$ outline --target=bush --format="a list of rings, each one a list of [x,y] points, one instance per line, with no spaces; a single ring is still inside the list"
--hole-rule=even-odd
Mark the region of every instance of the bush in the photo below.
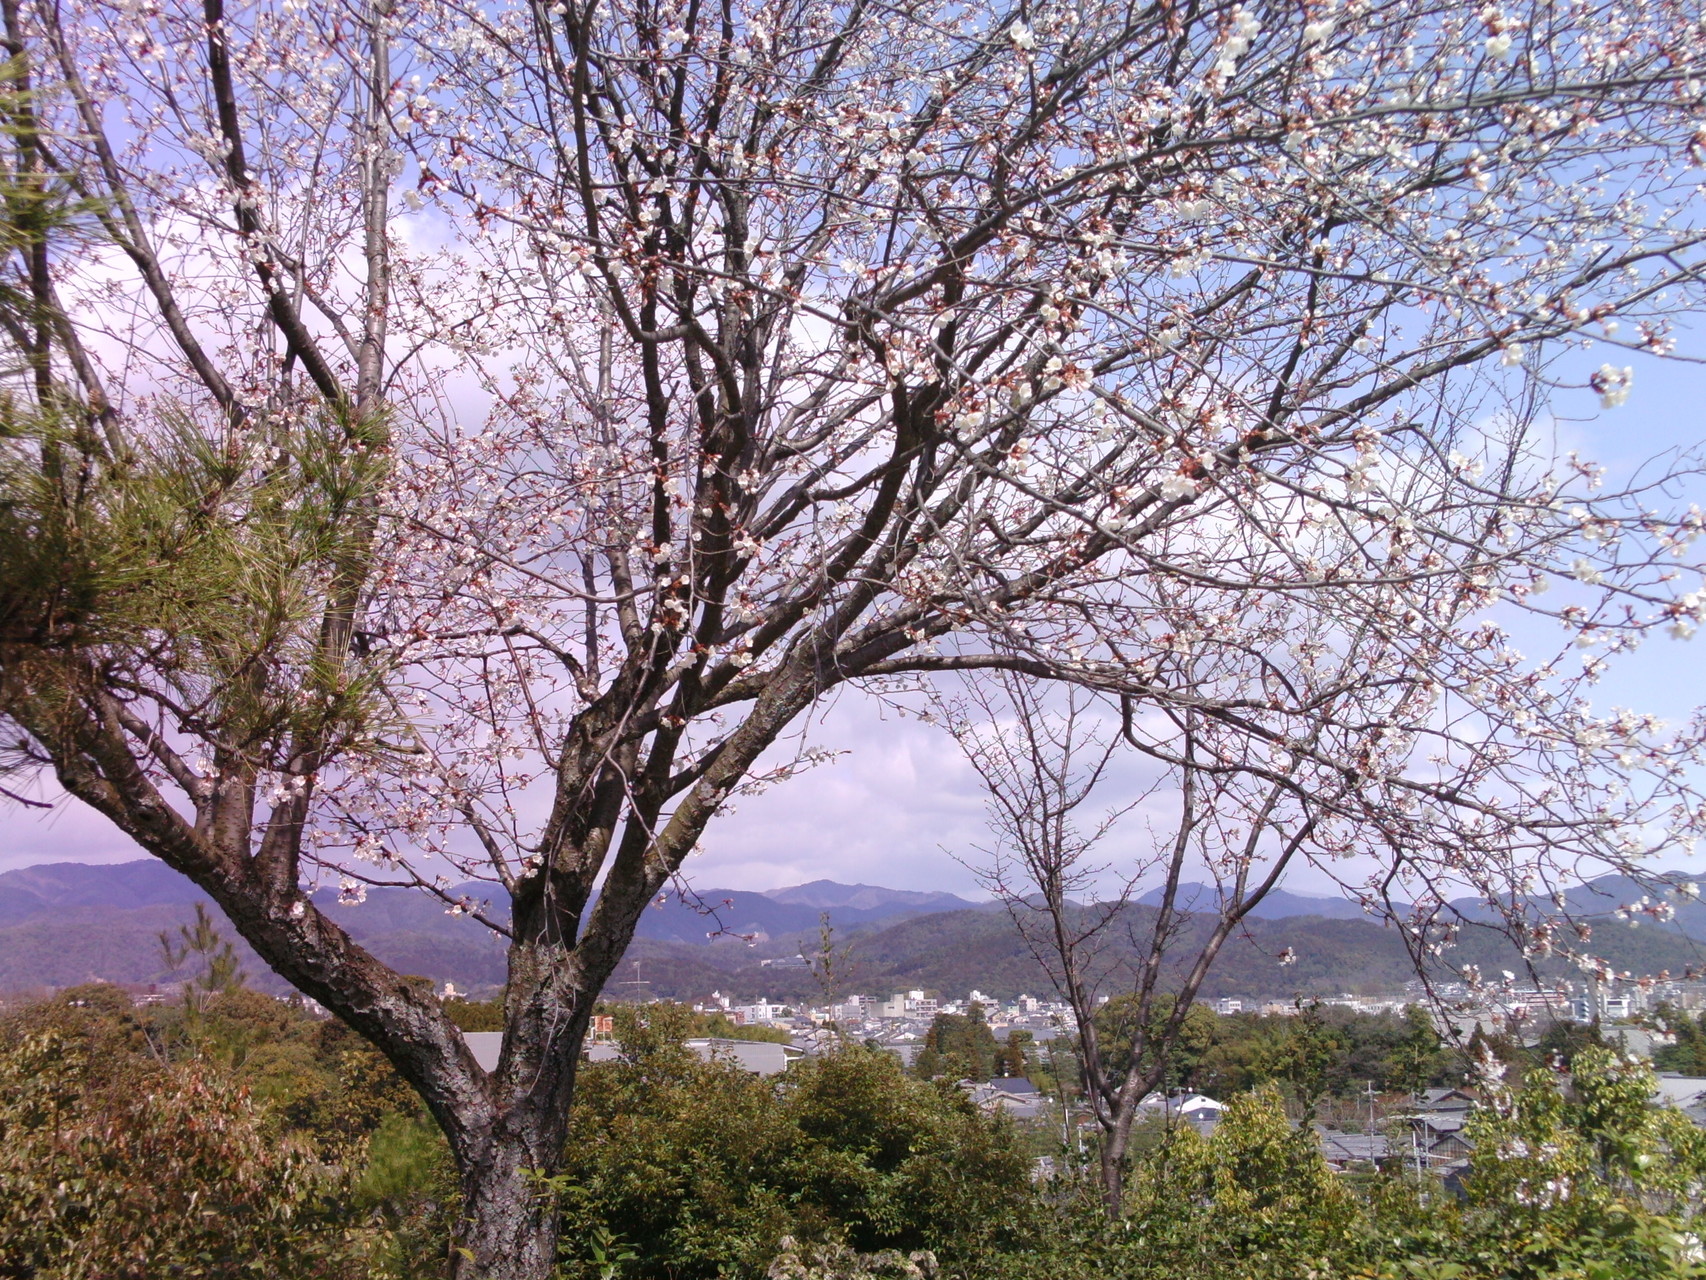
[[[448,1261],[448,1245],[459,1204],[454,1168],[447,1142],[436,1125],[427,1117],[394,1113],[383,1118],[367,1143],[367,1164],[351,1188],[350,1205],[367,1218],[376,1236],[373,1251],[376,1272],[403,1280],[422,1280],[444,1272]]]
[[[1567,1086],[1549,1071],[1534,1072],[1520,1089],[1492,1088],[1467,1130],[1475,1150],[1461,1201],[1432,1177],[1418,1182],[1399,1172],[1351,1179],[1328,1170],[1308,1129],[1290,1129],[1277,1091],[1265,1090],[1232,1098],[1221,1123],[1206,1141],[1188,1129],[1175,1131],[1143,1156],[1133,1172],[1123,1220],[1110,1225],[1089,1193],[1065,1198],[1049,1231],[1038,1232],[1029,1248],[1008,1253],[977,1280],[1193,1280],[1218,1275],[1254,1280],[1681,1280],[1706,1277],[1699,1221],[1706,1178],[1706,1135],[1677,1111],[1648,1106],[1654,1081],[1647,1065],[1603,1049],[1583,1048]]]
[[[1404,1174],[1333,1175],[1307,1129],[1292,1129],[1275,1088],[1234,1096],[1213,1135],[1159,1127],[1134,1165],[1122,1220],[1109,1224],[1092,1186],[1056,1180],[1037,1195],[1027,1181],[1029,1161],[1011,1124],[979,1114],[956,1087],[910,1078],[891,1055],[850,1047],[768,1079],[696,1057],[680,1040],[704,1025],[681,1007],[655,1006],[618,1015],[625,1060],[584,1067],[562,1174],[550,1181],[563,1215],[566,1280],[1200,1280],[1706,1280],[1701,1221],[1706,1135],[1676,1111],[1650,1108],[1651,1069],[1602,1047],[1582,1044],[1568,1079],[1539,1070],[1515,1089],[1492,1084],[1467,1133],[1475,1151],[1462,1198]],[[423,1280],[444,1274],[457,1190],[445,1141],[387,1063],[346,1028],[237,989],[197,1009],[138,1012],[111,986],[75,988],[0,1022],[0,1212],[0,1277],[64,1280],[277,1277],[299,1280]]]
[[[781,1252],[767,1271],[767,1280],[935,1280],[938,1264],[930,1251],[915,1251],[906,1255],[897,1250],[884,1250],[872,1255],[861,1254],[843,1245],[803,1245],[785,1236],[781,1242]]]
[[[1490,1105],[1477,1111],[1467,1132],[1475,1146],[1459,1236],[1441,1251],[1444,1261],[1463,1267],[1462,1275],[1517,1280],[1667,1280],[1706,1275],[1694,1231],[1706,1178],[1706,1136],[1677,1110],[1649,1106],[1655,1082],[1649,1065],[1606,1048],[1584,1047],[1576,1054],[1567,1090],[1549,1070],[1533,1071],[1521,1090],[1489,1089]]]
[[[1120,1234],[1121,1252],[1132,1276],[1202,1276],[1223,1272],[1245,1278],[1326,1275],[1358,1257],[1359,1206],[1354,1196],[1322,1160],[1311,1129],[1290,1127],[1280,1093],[1273,1087],[1232,1097],[1217,1127],[1205,1140],[1187,1125],[1176,1129],[1134,1170],[1127,1196],[1127,1219]]]
[[[218,1278],[288,1275],[298,1280],[349,1274],[358,1252],[337,1220],[342,1211],[339,1180],[302,1145],[269,1134],[265,1114],[242,1088],[194,1062],[134,1074],[114,1088],[84,1040],[49,1030],[29,1035],[0,1057],[0,1256],[13,1273],[48,1280],[150,1280],[170,1276]]]
[[[561,1198],[570,1275],[597,1277],[618,1259],[624,1275],[690,1280],[700,1277],[763,1275],[787,1236],[810,1245],[840,1244],[864,1253],[937,1249],[947,1259],[966,1259],[998,1241],[1029,1198],[1026,1160],[1009,1125],[979,1114],[957,1090],[909,1079],[893,1056],[854,1048],[794,1065],[785,1076],[769,1081],[724,1063],[705,1063],[678,1045],[679,1015],[662,1008],[624,1015],[620,1033],[627,1061],[590,1065],[583,1072],[562,1175],[553,1182]]]

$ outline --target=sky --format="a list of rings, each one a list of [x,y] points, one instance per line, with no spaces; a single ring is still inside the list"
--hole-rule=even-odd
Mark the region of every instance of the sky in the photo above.
[[[851,691],[817,709],[807,728],[812,745],[840,751],[838,757],[756,797],[741,798],[713,826],[683,871],[696,889],[770,890],[820,879],[985,897],[978,873],[985,842],[982,795],[975,776],[946,732]],[[1706,366],[1650,359],[1637,360],[1634,393],[1625,407],[1601,413],[1588,390],[1564,392],[1555,403],[1561,439],[1609,468],[1614,481],[1657,453],[1706,445]],[[15,808],[0,811],[0,871],[43,862],[119,863],[145,856],[104,819],[68,800],[47,812]],[[1656,637],[1606,675],[1598,691],[1601,709],[1622,705],[1677,721],[1706,701],[1705,632],[1691,643]],[[1329,892],[1326,881],[1304,870],[1286,883],[1293,892]],[[1117,855],[1121,842],[1146,838],[1135,823],[1117,831],[1106,849]],[[1706,354],[1706,335],[1684,333],[1680,352]],[[1588,368],[1609,356],[1591,351]],[[1706,491],[1686,496],[1706,504]],[[1617,353],[1618,365],[1635,358]]]

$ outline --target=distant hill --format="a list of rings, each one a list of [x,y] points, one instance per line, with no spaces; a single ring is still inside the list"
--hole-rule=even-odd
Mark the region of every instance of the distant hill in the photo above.
[[[113,865],[97,866],[75,863],[41,864],[0,873],[0,927],[78,907],[109,907],[126,909],[159,905],[186,905],[207,898],[194,884],[158,860],[148,859]]]
[[[95,978],[135,984],[162,981],[167,975],[157,936],[192,920],[195,903],[213,904],[192,882],[156,860],[109,865],[50,864],[0,872],[0,990],[69,985]],[[442,903],[410,889],[376,889],[361,907],[338,907],[336,890],[322,888],[314,897],[356,940],[405,973],[427,975],[452,974],[461,985],[502,983],[505,970],[502,939],[472,919],[447,915]],[[252,982],[263,989],[284,990],[287,986],[227,927]],[[457,891],[478,899],[487,896],[488,886],[469,884]]]
[[[1255,921],[1228,942],[1202,988],[1203,998],[1289,999],[1394,992],[1416,975],[1398,928],[1369,920],[1305,916]],[[842,939],[850,950],[841,994],[887,995],[916,987],[961,997],[974,986],[999,999],[1052,993],[1050,977],[1004,912],[976,908],[914,918],[880,929],[856,930]],[[607,992],[622,997],[696,999],[718,990],[747,997],[818,1000],[821,994],[809,971],[764,967],[758,949],[739,946],[689,947],[639,940]],[[1706,965],[1706,946],[1664,929],[1596,929],[1595,948],[1617,969],[1646,974]],[[1471,925],[1464,930],[1457,946],[1433,962],[1436,978],[1451,979],[1463,964],[1476,964],[1490,978],[1506,968],[1522,972],[1523,960],[1508,940],[1491,928]],[[1131,940],[1143,940],[1155,917],[1153,907],[1128,906],[1099,962],[1105,992],[1117,991],[1130,974],[1136,952]],[[1198,916],[1180,930],[1179,957],[1209,924]],[[1555,960],[1539,964],[1543,978],[1580,978],[1573,968]],[[1296,958],[1282,967],[1276,958],[1289,948]]]
[[[1621,906],[1637,904],[1648,893],[1627,877],[1607,875],[1567,892],[1566,899],[1572,912],[1586,918],[1605,917]],[[1675,909],[1675,919],[1669,927],[1690,937],[1706,941],[1706,904],[1699,899],[1673,895],[1667,899]],[[1672,885],[1679,885],[1695,880],[1695,874],[1681,871],[1659,873],[1658,878]]]
[[[1256,919],[1281,919],[1299,917],[1317,917],[1333,919],[1368,919],[1367,915],[1360,905],[1341,897],[1297,894],[1279,888],[1269,892],[1249,914]],[[1217,902],[1217,895],[1213,886],[1193,882],[1179,885],[1175,901],[1178,909],[1186,911],[1213,911]],[[1155,888],[1135,899],[1141,905],[1158,907],[1164,896],[1162,888]]]
[[[100,976],[118,982],[155,982],[166,976],[156,936],[191,919],[195,902],[212,903],[194,884],[156,859],[117,864],[49,863],[0,873],[0,990],[67,985]],[[838,932],[881,927],[930,912],[965,909],[973,905],[953,895],[840,884],[825,880],[769,894],[712,889],[684,898],[673,891],[642,917],[637,933],[642,953],[678,957],[670,966],[681,982],[693,950],[702,953],[697,963],[711,975],[724,972],[723,953],[746,960],[794,953],[805,939],[815,943],[821,915],[827,913]],[[442,901],[413,889],[373,888],[359,907],[338,907],[336,890],[318,890],[314,899],[361,944],[400,970],[476,988],[501,983],[505,972],[503,939],[470,917],[448,915]],[[490,915],[501,924],[508,918],[492,885],[472,882],[454,887],[451,894],[494,903]],[[263,986],[282,985],[252,953],[240,948],[253,980]]]
[[[73,908],[0,927],[0,991],[14,991],[42,986],[62,987],[96,979],[120,982],[153,982],[163,977],[164,967],[157,940],[158,933],[189,921],[192,909],[184,905],[170,904],[133,908]],[[252,953],[242,948],[244,967],[252,977],[266,972]]]
[[[1201,990],[1203,997],[1289,998],[1391,992],[1417,976],[1399,929],[1370,920],[1306,916],[1254,921],[1227,942]],[[1004,912],[975,909],[912,919],[884,929],[851,934],[846,990],[877,995],[918,987],[961,996],[973,987],[1008,1000],[1024,992],[1043,996],[1053,989],[1047,972]],[[1601,929],[1594,935],[1595,950],[1617,969],[1646,974],[1706,966],[1706,945],[1660,928]],[[1465,964],[1478,965],[1489,978],[1507,968],[1521,973],[1525,966],[1516,948],[1495,929],[1471,925],[1463,930],[1457,946],[1434,961],[1433,976],[1449,980]],[[1133,903],[1107,932],[1108,943],[1095,962],[1105,991],[1117,991],[1132,972],[1138,945],[1146,940],[1155,920],[1154,908]],[[785,978],[753,961],[732,969],[735,957],[723,955],[718,972],[700,975],[700,985],[714,981],[727,990],[786,998]],[[1181,977],[1177,966],[1194,957],[1196,944],[1211,923],[1199,915],[1181,923],[1171,978]],[[1572,967],[1554,959],[1537,965],[1543,978],[1580,978]],[[669,992],[658,987],[656,995],[705,994],[685,987]],[[1295,959],[1282,967],[1277,957],[1289,948]],[[809,995],[809,974],[795,981]]]
[[[1277,889],[1266,895],[1250,914],[1252,918],[1269,920],[1316,917],[1329,919],[1366,920],[1373,918],[1357,903],[1338,896],[1305,895]],[[1605,876],[1565,891],[1566,905],[1573,917],[1591,921],[1604,919],[1622,905],[1637,903],[1647,892],[1626,876]],[[1676,917],[1665,929],[1706,942],[1706,900],[1672,897]],[[1190,881],[1179,886],[1176,903],[1183,911],[1214,911],[1217,899],[1214,887]],[[1453,901],[1452,906],[1468,919],[1493,920],[1496,915],[1481,901],[1466,898]],[[1678,885],[1693,878],[1688,872],[1656,872],[1654,879]],[[1164,896],[1159,888],[1147,891],[1135,900],[1139,905],[1158,906]],[[1401,912],[1408,908],[1399,902],[1394,908]]]
[[[967,909],[974,904],[951,894],[904,891],[864,885],[844,885],[822,879],[802,886],[762,892],[708,889],[684,898],[678,893],[668,893],[660,906],[645,913],[636,932],[643,938],[697,944],[720,940],[783,942],[804,936],[814,940],[822,915],[827,914],[838,931],[860,926],[877,926],[916,916]]]
[[[635,943],[607,989],[612,996],[698,998],[715,991],[796,1001],[822,996],[806,969],[764,964],[814,946],[820,912],[827,912],[850,959],[842,992],[881,995],[917,987],[959,996],[974,986],[1000,998],[1052,990],[1048,975],[1004,911],[955,897],[822,881],[766,894],[709,890],[686,902],[673,893],[643,918]],[[166,977],[156,935],[190,919],[200,891],[159,862],[141,861],[113,866],[55,864],[0,873],[0,990],[69,985],[98,977],[120,982],[154,982]],[[1394,989],[1415,975],[1400,933],[1339,900],[1282,894],[1263,907],[1299,913],[1255,918],[1227,945],[1202,994],[1284,998]],[[373,889],[361,907],[336,906],[336,891],[323,889],[316,898],[358,941],[399,970],[477,991],[497,987],[506,973],[503,938],[467,916],[447,915],[442,902],[410,889]],[[1675,925],[1633,928],[1601,920],[1593,945],[1614,967],[1643,974],[1706,967],[1706,948]],[[1489,974],[1522,967],[1519,955],[1496,930],[1473,926],[1436,962],[1443,977],[1467,963]],[[1153,924],[1154,906],[1139,901],[1127,906],[1100,961],[1113,983]],[[1640,894],[1613,882],[1581,887],[1578,909],[1599,916]],[[245,947],[238,947],[255,986],[282,991],[286,985]],[[1691,904],[1679,910],[1678,922],[1706,937],[1706,908]],[[1182,946],[1208,925],[1200,916],[1185,923]],[[477,899],[491,898],[490,886],[472,883],[457,890]],[[1289,947],[1297,958],[1282,968],[1275,958]],[[1573,977],[1556,961],[1542,971]]]
[[[764,895],[778,903],[812,909],[893,914],[909,911],[919,913],[964,909],[971,904],[955,895],[943,892],[904,891],[866,885],[844,885],[828,880],[819,880],[798,886],[770,891]]]

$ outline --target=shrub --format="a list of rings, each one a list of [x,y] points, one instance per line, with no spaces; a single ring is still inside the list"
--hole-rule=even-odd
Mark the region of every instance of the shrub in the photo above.
[[[366,1217],[373,1235],[373,1263],[378,1274],[401,1280],[423,1280],[446,1270],[448,1245],[459,1204],[454,1168],[447,1143],[438,1127],[427,1117],[394,1113],[384,1117],[368,1141],[365,1167],[351,1188],[350,1205]]]
[[[1028,1198],[1027,1162],[1008,1124],[980,1115],[958,1091],[908,1078],[892,1056],[855,1048],[794,1065],[785,1076],[766,1080],[724,1063],[705,1063],[678,1045],[678,1015],[661,1009],[625,1015],[620,1031],[626,1060],[584,1068],[562,1173],[553,1183],[561,1198],[570,1275],[594,1277],[616,1265],[626,1275],[687,1280],[717,1276],[760,1276],[778,1255],[784,1235],[810,1246],[837,1244],[865,1253],[936,1248],[947,1258],[966,1258],[996,1241]]]
[[[337,1178],[301,1145],[269,1134],[265,1114],[241,1087],[197,1063],[167,1066],[129,1078],[123,1088],[111,1088],[85,1042],[56,1031],[30,1034],[0,1057],[0,1255],[14,1273],[49,1280],[153,1280],[168,1276],[224,1278],[287,1275],[300,1280],[349,1274],[358,1252],[341,1225]]]
[[[1231,1098],[1218,1125],[1206,1140],[1187,1125],[1176,1129],[1134,1171],[1127,1198],[1128,1212],[1120,1237],[1132,1276],[1200,1276],[1228,1270],[1242,1278],[1300,1276],[1311,1273],[1326,1274],[1356,1257],[1359,1207],[1355,1198],[1321,1158],[1312,1130],[1289,1125],[1280,1093],[1271,1087]]]

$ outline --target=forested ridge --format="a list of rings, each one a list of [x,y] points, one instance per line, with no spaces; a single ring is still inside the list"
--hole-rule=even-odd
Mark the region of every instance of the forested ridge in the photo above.
[[[923,988],[959,996],[975,988],[1002,999],[1051,991],[1050,978],[999,909],[985,907],[922,916],[883,928],[837,931],[838,944],[847,948],[843,995]],[[1397,930],[1366,920],[1290,917],[1252,921],[1231,942],[1203,986],[1203,996],[1318,996],[1396,992],[1416,974]],[[128,909],[94,906],[64,909],[0,929],[0,990],[71,985],[94,978],[137,984],[164,980],[156,934],[191,918],[191,906],[165,904]],[[615,998],[702,1000],[714,990],[781,999],[818,998],[822,992],[808,969],[767,967],[760,962],[818,946],[815,930],[755,946],[736,936],[698,945],[640,937],[605,992]],[[383,914],[351,910],[346,917],[354,934],[399,970],[476,991],[501,984],[504,973],[502,942],[467,917],[451,917],[427,903],[427,910],[398,927]],[[1683,972],[1706,965],[1706,946],[1671,926],[1608,926],[1596,933],[1596,943],[1613,966],[1636,973]],[[1434,974],[1449,978],[1460,965],[1475,964],[1489,971],[1522,968],[1522,957],[1501,933],[1466,926],[1457,945],[1437,958]],[[280,992],[288,989],[245,947],[243,957],[259,988]],[[1535,966],[1543,979],[1569,978],[1574,970],[1556,961]],[[1152,913],[1145,907],[1126,908],[1138,938]],[[1275,958],[1289,948],[1295,960],[1282,967]]]

